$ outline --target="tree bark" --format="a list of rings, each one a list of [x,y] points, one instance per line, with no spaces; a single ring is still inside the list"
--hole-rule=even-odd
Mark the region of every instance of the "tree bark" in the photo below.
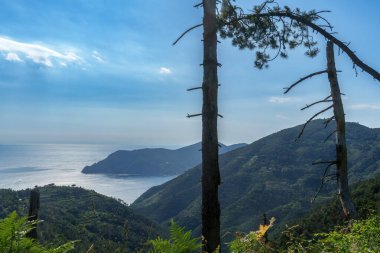
[[[220,207],[218,197],[218,188],[220,184],[220,177],[218,159],[218,144],[217,121],[218,113],[217,98],[218,92],[217,61],[217,30],[216,7],[216,0],[203,0],[203,7],[204,11],[203,24],[204,29],[203,40],[204,51],[203,68],[204,73],[202,86],[203,92],[202,125],[202,235],[203,251],[210,253],[215,252],[220,246]]]
[[[30,193],[30,203],[29,210],[28,221],[34,222],[37,221],[38,217],[38,212],[40,204],[40,195],[38,189],[34,188],[36,189],[32,189]],[[28,237],[32,239],[37,239],[37,224],[34,224],[32,228],[26,235]]]
[[[327,54],[327,63],[328,77],[330,84],[331,91],[331,95],[333,102],[333,107],[336,124],[336,151],[337,181],[337,189],[340,202],[346,219],[350,219],[355,218],[356,214],[356,210],[350,195],[348,183],[348,175],[347,152],[346,140],[345,131],[345,117],[343,105],[336,71],[334,55],[334,51],[333,47],[334,45],[332,41],[328,41],[326,50]]]

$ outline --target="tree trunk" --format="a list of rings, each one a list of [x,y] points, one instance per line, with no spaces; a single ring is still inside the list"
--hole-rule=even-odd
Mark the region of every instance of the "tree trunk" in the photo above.
[[[30,193],[30,203],[29,210],[28,221],[34,222],[37,221],[38,217],[38,213],[40,202],[40,196],[39,191],[35,188],[36,189],[32,189]],[[32,229],[28,232],[26,236],[33,239],[37,239],[37,224],[34,224]]]
[[[334,113],[336,124],[336,155],[337,177],[337,188],[338,194],[342,207],[344,214],[346,219],[351,219],[356,217],[356,211],[350,195],[348,183],[348,176],[347,153],[346,139],[345,134],[345,117],[337,75],[336,71],[334,55],[333,42],[328,40],[327,45],[327,61],[328,77],[330,84],[331,92],[331,96],[333,101],[333,105]]]
[[[217,98],[218,91],[217,62],[217,39],[216,0],[203,0],[203,7],[204,11],[203,24],[204,29],[203,40],[204,51],[203,68],[204,72],[202,88],[203,92],[202,125],[202,235],[203,251],[212,253],[220,247],[220,207],[218,197],[218,188],[220,184],[220,179],[218,159],[218,145],[217,122],[218,113]]]

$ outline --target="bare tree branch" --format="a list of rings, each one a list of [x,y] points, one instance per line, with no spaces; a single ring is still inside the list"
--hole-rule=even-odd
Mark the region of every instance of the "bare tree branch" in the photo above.
[[[201,85],[200,87],[196,87],[187,89],[187,91],[197,90],[198,89],[202,89]]]
[[[301,108],[301,110],[305,110],[305,109],[309,108],[314,105],[325,102],[333,102],[333,100],[331,99],[327,99],[331,97],[331,95],[329,95],[329,96],[321,100],[315,102],[309,105],[304,106],[306,107]]]
[[[330,122],[334,119],[335,119],[335,115],[331,116],[330,118],[326,119],[324,123],[325,123],[325,129],[327,127]]]
[[[332,105],[322,110],[315,114],[304,124],[302,129],[297,138],[298,140],[301,137],[307,125],[316,117],[326,111],[332,108],[334,106]]]
[[[325,169],[323,174],[321,178],[321,183],[319,188],[314,196],[311,201],[312,204],[314,202],[316,198],[319,194],[323,187],[325,182],[326,174],[327,174],[329,169],[331,166],[336,164],[336,161],[332,161],[334,162],[330,162]]]
[[[333,134],[337,132],[337,130],[335,130],[329,134],[325,139],[324,142],[326,142]]]
[[[172,45],[172,46],[176,45],[179,40],[189,32],[192,31],[192,30],[197,28],[203,26],[203,24],[200,24],[196,25],[188,29],[179,36]]]
[[[186,118],[187,117],[188,118],[200,116],[203,114],[201,113],[197,113],[199,114],[187,114]]]
[[[323,161],[313,162],[312,165],[324,164],[337,163],[337,161],[335,160],[331,161]]]
[[[324,71],[319,71],[308,75],[302,78],[287,88],[284,88],[285,90],[284,94],[286,94],[293,88],[298,84],[304,81],[309,78],[314,77],[312,76],[319,75],[325,73],[327,73],[327,70],[322,70]]]

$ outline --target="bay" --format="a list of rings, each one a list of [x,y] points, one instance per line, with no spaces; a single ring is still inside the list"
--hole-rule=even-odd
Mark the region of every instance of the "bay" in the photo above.
[[[90,165],[103,159],[111,153],[121,148],[120,147],[109,145],[66,144],[30,144],[26,145],[0,145],[0,188],[9,188],[17,190],[50,184],[70,186],[73,185],[93,190],[99,193],[119,199],[129,204],[150,188],[154,186],[159,185],[173,178],[175,176],[148,177],[121,175],[87,174],[82,174],[81,171],[85,165]]]

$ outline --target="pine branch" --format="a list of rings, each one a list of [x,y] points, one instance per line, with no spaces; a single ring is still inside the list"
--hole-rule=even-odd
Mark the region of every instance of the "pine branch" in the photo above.
[[[359,67],[365,72],[372,76],[376,80],[380,81],[380,73],[366,64],[361,60],[359,58],[345,43],[335,37],[329,32],[304,17],[295,14],[289,11],[273,11],[266,13],[257,13],[241,16],[232,21],[236,22],[242,20],[251,20],[255,18],[264,17],[287,17],[295,20],[309,27],[323,36],[328,40],[332,41],[336,45],[344,52],[346,53],[353,63]]]

